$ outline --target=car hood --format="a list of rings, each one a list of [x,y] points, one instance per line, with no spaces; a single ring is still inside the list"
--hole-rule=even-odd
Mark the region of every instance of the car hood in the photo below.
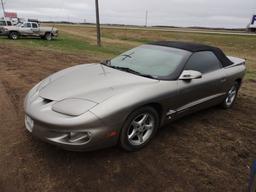
[[[46,85],[42,87],[39,91],[39,96],[45,99],[51,100],[58,101],[69,98],[79,98],[89,100],[100,103],[109,98],[117,94],[126,90],[130,90],[136,87],[159,82],[158,80],[150,79],[126,72],[118,70],[99,64],[88,64],[86,65],[80,65],[70,68],[64,70],[60,72],[53,75],[46,79]]]

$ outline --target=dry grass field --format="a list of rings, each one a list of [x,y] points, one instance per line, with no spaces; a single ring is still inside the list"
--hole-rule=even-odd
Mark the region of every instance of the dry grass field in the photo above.
[[[36,192],[107,191],[146,191],[209,192],[239,192],[247,190],[248,179],[251,163],[256,157],[256,36],[249,36],[170,32],[128,29],[103,29],[103,48],[97,48],[95,44],[95,28],[77,26],[59,25],[60,37],[54,41],[48,42],[37,39],[22,39],[15,41],[10,41],[4,37],[0,37],[0,186],[0,192],[23,192],[32,191]],[[196,42],[219,46],[229,55],[246,58],[248,71],[234,108],[226,111],[216,107],[188,116],[172,124],[164,126],[159,132],[154,140],[147,148],[135,153],[127,153],[116,147],[99,151],[83,153],[69,152],[44,143],[34,138],[25,130],[24,123],[23,100],[28,90],[40,80],[61,69],[78,64],[95,62],[112,57],[130,48],[140,44],[158,40],[179,40]]]

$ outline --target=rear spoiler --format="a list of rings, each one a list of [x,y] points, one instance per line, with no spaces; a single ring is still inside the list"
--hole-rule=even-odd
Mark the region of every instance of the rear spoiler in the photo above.
[[[226,67],[224,68],[228,68],[240,65],[245,65],[246,59],[237,58],[237,57],[228,56],[228,60],[229,58],[233,63],[233,64]]]

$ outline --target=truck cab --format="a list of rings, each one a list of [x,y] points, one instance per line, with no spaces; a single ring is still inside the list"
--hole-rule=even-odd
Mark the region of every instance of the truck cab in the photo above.
[[[38,23],[34,22],[26,22],[20,25],[20,33],[21,33],[25,36],[29,36],[31,35],[36,36],[40,36],[40,29]]]
[[[3,26],[12,26],[13,25],[11,21],[0,20],[0,27]]]
[[[5,20],[1,19],[0,22],[0,35],[3,35],[3,27],[8,26],[13,26],[12,22],[8,20]]]

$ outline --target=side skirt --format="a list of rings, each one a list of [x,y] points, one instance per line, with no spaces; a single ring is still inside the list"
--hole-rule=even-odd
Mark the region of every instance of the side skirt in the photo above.
[[[222,102],[226,93],[222,93],[214,95],[201,99],[197,100],[193,102],[187,104],[175,110],[170,109],[166,114],[166,121],[164,122],[169,122],[177,119],[189,114],[205,109],[219,104]]]

